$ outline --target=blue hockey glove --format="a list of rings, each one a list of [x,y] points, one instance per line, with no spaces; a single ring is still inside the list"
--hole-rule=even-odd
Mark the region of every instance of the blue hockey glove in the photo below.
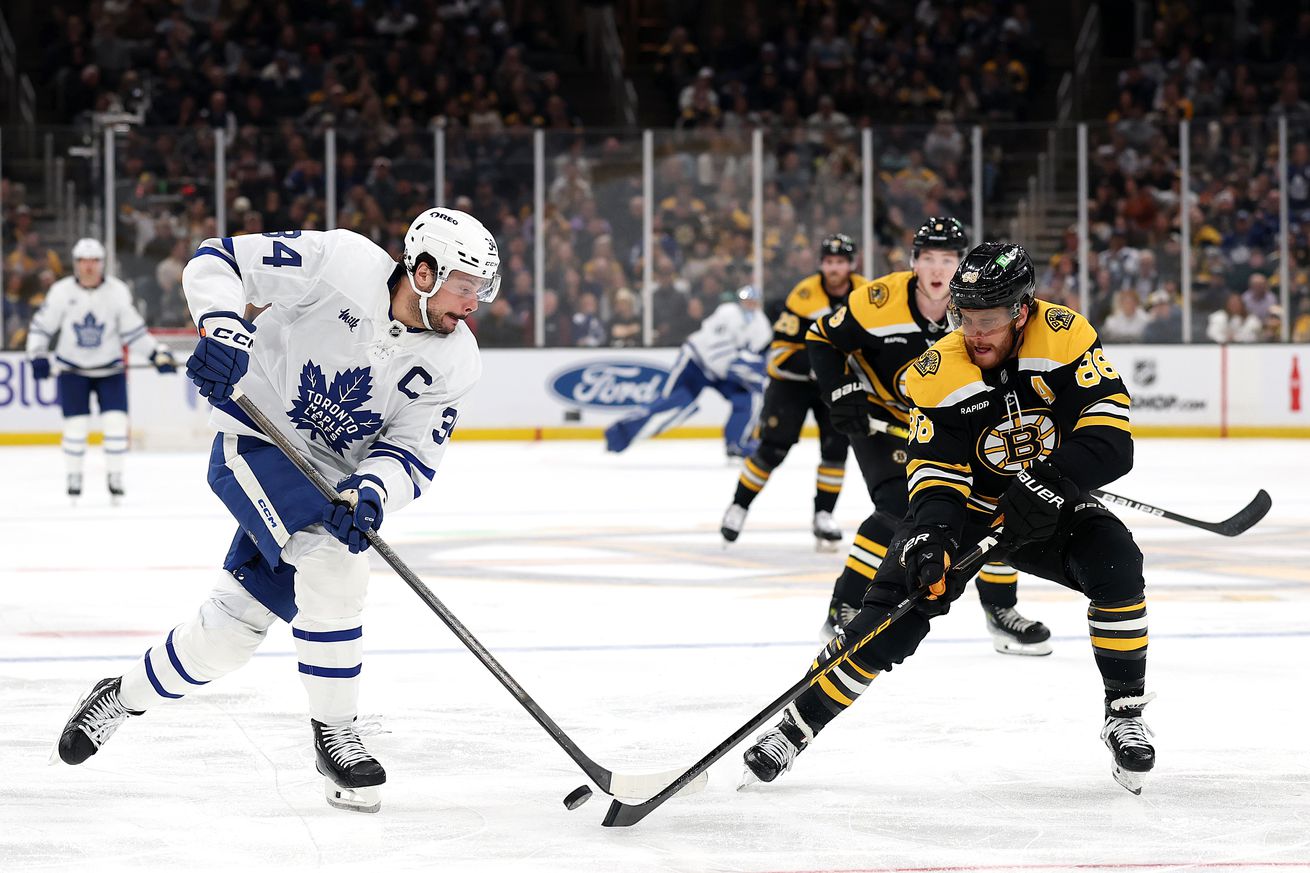
[[[34,379],[41,381],[50,378],[51,374],[51,369],[50,362],[48,357],[43,356],[41,357],[33,358],[30,363]]]
[[[209,398],[211,403],[220,404],[230,399],[233,389],[248,369],[250,350],[253,346],[254,325],[232,312],[213,312],[202,317],[198,326],[201,338],[187,364],[187,375],[198,386],[200,395]]]
[[[170,351],[166,348],[160,347],[153,354],[149,360],[159,373],[175,373],[177,369],[177,363]]]
[[[351,553],[360,553],[370,546],[365,532],[379,529],[383,518],[384,489],[377,477],[353,475],[339,482],[336,488],[344,500],[325,505],[322,523],[331,534],[347,546]]]

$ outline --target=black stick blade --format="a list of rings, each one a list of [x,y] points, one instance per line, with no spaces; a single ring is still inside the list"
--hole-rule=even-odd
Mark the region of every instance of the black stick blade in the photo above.
[[[1214,526],[1213,530],[1217,533],[1230,537],[1239,535],[1252,527],[1265,517],[1272,507],[1272,500],[1267,491],[1261,489],[1248,505],[1228,519]]]

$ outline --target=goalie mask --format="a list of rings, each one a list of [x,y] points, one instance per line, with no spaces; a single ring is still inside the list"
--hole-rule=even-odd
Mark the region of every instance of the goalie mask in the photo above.
[[[494,238],[481,222],[469,214],[452,209],[434,208],[423,212],[413,221],[404,238],[403,264],[413,290],[421,298],[419,308],[424,327],[432,331],[427,304],[448,279],[453,271],[459,271],[472,277],[477,283],[476,298],[483,303],[494,301],[500,285],[498,248]],[[414,276],[417,266],[426,259],[435,275],[435,281],[429,290],[421,291]]]

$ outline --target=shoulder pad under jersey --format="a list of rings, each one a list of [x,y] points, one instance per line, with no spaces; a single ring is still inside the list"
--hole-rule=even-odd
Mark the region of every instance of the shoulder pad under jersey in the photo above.
[[[1096,331],[1083,316],[1065,307],[1037,299],[1033,312],[1023,330],[1018,356],[1019,370],[1051,371],[1077,361],[1097,340]]]
[[[855,288],[848,297],[847,306],[851,314],[861,326],[871,333],[878,334],[882,328],[909,325],[916,333],[919,329],[915,323],[908,302],[908,282],[913,275],[913,271],[902,271],[885,275]]]
[[[970,360],[961,332],[954,331],[933,345],[916,360],[907,372],[907,393],[915,405],[921,408],[944,408],[956,406],[965,400],[989,389],[983,380],[981,370]]]

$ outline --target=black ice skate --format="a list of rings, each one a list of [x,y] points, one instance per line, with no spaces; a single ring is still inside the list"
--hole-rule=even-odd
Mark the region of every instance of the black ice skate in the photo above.
[[[109,493],[111,497],[111,503],[117,506],[125,495],[123,485],[122,473],[109,473],[107,477],[107,485]]]
[[[859,613],[861,607],[843,601],[839,597],[834,595],[830,601],[827,618],[821,630],[821,634],[825,642],[829,641],[842,633],[844,629]]]
[[[808,745],[814,735],[793,716],[794,704],[784,711],[783,717],[777,726],[760,735],[754,744],[748,748],[744,754],[745,771],[737,790],[743,790],[756,782],[772,782],[782,773],[790,770],[795,759]]]
[[[82,490],[82,473],[69,473],[67,477],[67,493],[68,497],[74,500],[81,496]]]
[[[1134,795],[1140,795],[1145,775],[1152,770],[1155,762],[1155,750],[1148,738],[1154,735],[1141,719],[1142,708],[1157,695],[1151,693],[1136,697],[1126,697],[1107,702],[1105,709],[1105,722],[1100,736],[1113,755],[1113,775],[1115,780]]]
[[[733,502],[726,510],[722,520],[720,529],[724,542],[724,547],[737,540],[746,520],[748,509]]]
[[[998,607],[981,604],[986,617],[987,627],[992,638],[994,649],[1003,654],[1042,656],[1051,654],[1050,631],[1043,623],[1027,619],[1011,607]]]
[[[830,513],[826,511],[819,511],[814,514],[812,528],[816,541],[816,550],[823,552],[836,552],[842,537],[842,532],[837,526]]]
[[[102,679],[90,692],[79,701],[63,730],[57,745],[57,754],[62,761],[70,765],[80,764],[99,751],[128,717],[143,714],[142,712],[127,710],[119,699],[120,677]]]
[[[380,809],[380,792],[378,787],[386,782],[386,775],[382,766],[365,748],[359,737],[353,720],[349,723],[329,725],[311,719],[315,743],[316,765],[318,772],[326,777],[325,790],[328,803],[335,808],[376,814]]]

